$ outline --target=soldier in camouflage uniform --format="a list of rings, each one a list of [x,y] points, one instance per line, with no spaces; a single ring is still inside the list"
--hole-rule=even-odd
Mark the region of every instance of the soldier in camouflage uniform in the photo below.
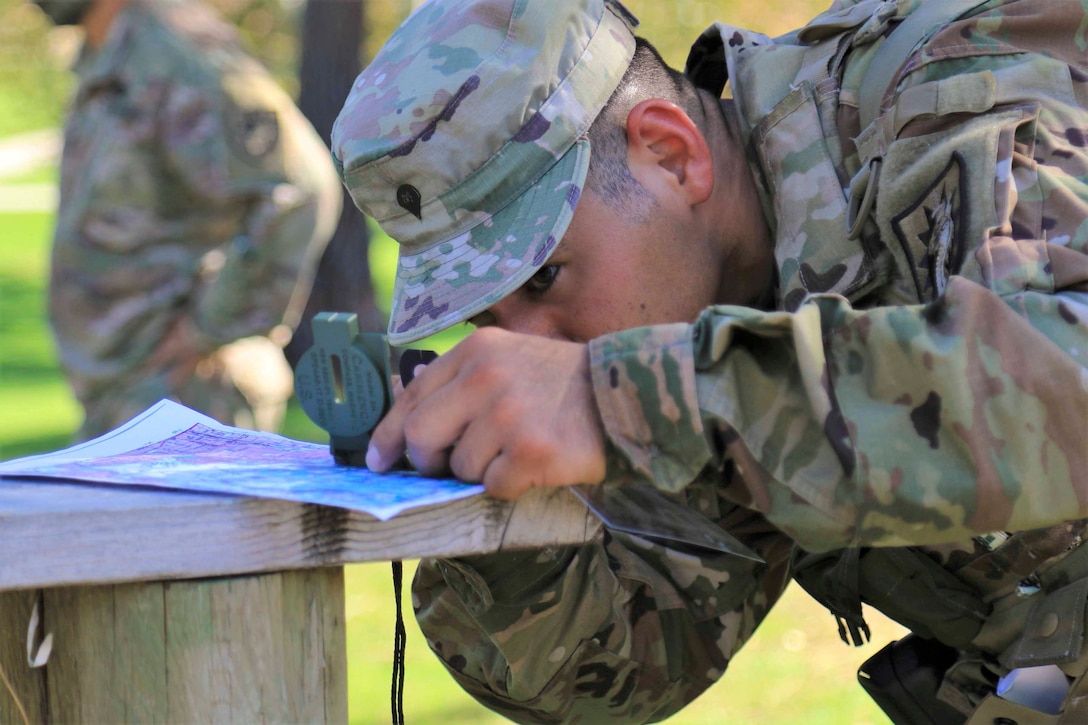
[[[356,82],[333,132],[333,152],[354,201],[402,244],[389,335],[399,345],[465,320],[482,327],[416,376],[372,437],[367,465],[384,471],[405,452],[423,473],[450,472],[513,499],[532,487],[581,484],[604,509],[649,485],[667,502],[590,545],[422,562],[414,586],[415,612],[432,648],[460,684],[488,707],[522,722],[652,722],[671,715],[716,681],[794,576],[837,615],[844,638],[864,639],[863,600],[907,625],[939,662],[922,715],[943,722],[1084,722],[1088,717],[1086,626],[1088,547],[1081,547],[1088,499],[1088,5],[1074,0],[840,0],[800,31],[776,39],[718,24],[697,40],[682,78],[632,35],[633,17],[612,0],[429,2],[406,22]],[[1069,686],[1059,716],[997,697],[996,680],[1014,669],[1057,664]],[[738,538],[755,556],[658,535],[653,523],[680,504]]]
[[[290,372],[282,353],[310,288],[315,265],[335,226],[341,202],[338,182],[326,146],[262,66],[241,50],[234,31],[203,6],[183,0],[106,0],[39,3],[56,22],[84,24],[87,38],[75,69],[79,81],[66,124],[50,286],[50,316],[61,364],[86,416],[77,437],[90,438],[117,426],[162,398],[172,398],[231,424],[275,429],[292,389]]]

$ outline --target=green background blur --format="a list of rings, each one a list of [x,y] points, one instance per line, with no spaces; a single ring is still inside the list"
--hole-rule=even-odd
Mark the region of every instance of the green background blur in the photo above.
[[[57,133],[72,84],[67,69],[80,40],[74,29],[52,29],[25,0],[0,0],[0,460],[63,448],[81,416],[57,368],[46,319],[44,294],[55,199]],[[902,635],[903,629],[867,609],[874,642],[856,650],[840,643],[832,616],[792,585],[753,639],[735,659],[724,680],[668,722],[687,725],[733,722],[752,725],[805,724],[884,725],[888,722],[855,682],[856,667],[886,642]],[[352,723],[388,723],[394,617],[392,581],[388,563],[346,567],[349,710]],[[641,33],[657,45],[669,63],[682,66],[690,40],[715,20],[774,34],[794,28],[825,7],[825,2],[809,0],[628,0],[627,4],[643,21]],[[427,648],[406,604],[408,628],[405,698],[405,720],[413,725],[453,725],[504,722],[460,691]],[[247,43],[292,94],[297,94],[298,30],[303,0],[213,0],[240,29]],[[411,0],[366,0],[368,31],[361,57],[368,58],[411,7]],[[370,251],[378,298],[388,300],[396,246],[375,229]],[[320,431],[293,405],[283,432],[293,437],[324,441]],[[429,341],[432,347],[447,349],[461,332]],[[413,574],[416,562],[406,562],[406,581]]]

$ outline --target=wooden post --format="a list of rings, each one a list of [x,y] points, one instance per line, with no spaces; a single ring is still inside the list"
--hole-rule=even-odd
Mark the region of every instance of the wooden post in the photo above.
[[[32,670],[27,663],[26,639],[31,613],[39,595],[37,591],[0,591],[0,669],[4,674],[0,687],[0,725],[23,725],[24,721],[35,723],[45,722],[48,709],[44,673],[41,669]],[[9,689],[13,690],[17,703]]]
[[[6,685],[0,684],[0,724],[162,722],[180,723],[347,722],[346,646],[342,565],[347,563],[437,557],[582,543],[600,535],[602,523],[566,490],[537,490],[510,504],[483,495],[415,509],[383,522],[361,512],[278,500],[134,488],[4,479],[0,484],[0,664],[26,715],[19,711]],[[46,666],[34,670],[27,666],[27,630],[34,604],[41,601],[42,631],[53,633],[53,652]]]
[[[0,592],[0,663],[30,722],[87,723],[158,722],[244,723],[267,722],[347,723],[347,690],[342,567],[329,567],[219,579],[155,582]],[[30,669],[26,659],[27,626],[33,606],[39,596],[43,606],[43,631],[53,633],[53,651],[46,667]],[[6,687],[0,687],[0,723],[22,723],[22,717]]]

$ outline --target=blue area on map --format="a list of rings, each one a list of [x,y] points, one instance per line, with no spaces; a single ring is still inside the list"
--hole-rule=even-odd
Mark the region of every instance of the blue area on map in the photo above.
[[[426,478],[413,471],[396,471],[380,474],[364,468],[336,464],[326,445],[237,429],[215,429],[199,423],[163,440],[121,454],[73,460],[35,467],[31,475],[36,478],[50,477],[119,485],[143,485],[203,492],[267,497],[360,510],[385,520],[406,509],[484,493],[484,487],[450,479]]]

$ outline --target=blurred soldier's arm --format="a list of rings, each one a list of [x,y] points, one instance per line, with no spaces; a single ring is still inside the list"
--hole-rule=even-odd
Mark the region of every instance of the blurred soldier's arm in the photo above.
[[[206,349],[248,336],[266,334],[281,324],[294,329],[312,283],[314,270],[340,213],[341,193],[329,152],[283,91],[262,71],[243,67],[224,76],[221,89],[215,93],[179,86],[169,96],[165,110],[164,144],[172,170],[184,180],[188,192],[222,213],[209,216],[235,228],[227,244],[204,255],[190,303],[190,317],[179,322],[173,334],[186,337]]]

